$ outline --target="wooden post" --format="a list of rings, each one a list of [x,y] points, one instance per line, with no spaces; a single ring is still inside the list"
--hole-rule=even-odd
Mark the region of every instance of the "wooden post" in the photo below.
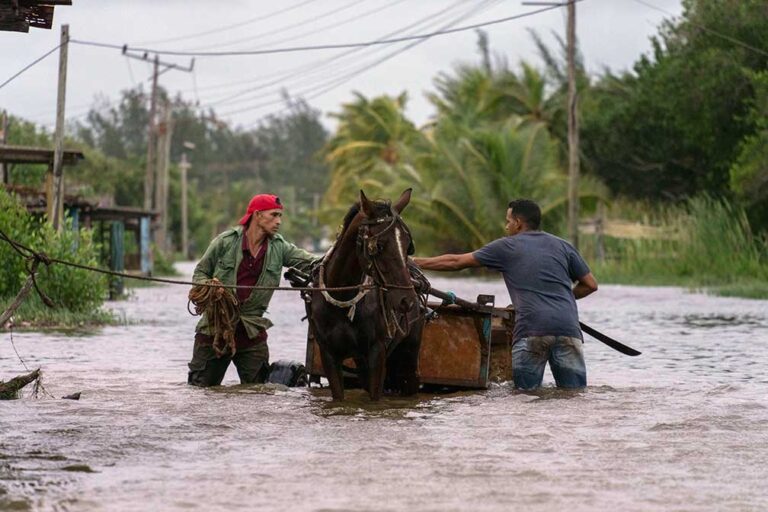
[[[146,171],[144,187],[144,210],[151,210],[153,206],[153,190],[155,166],[155,123],[157,95],[157,87],[159,63],[159,57],[155,54],[153,69],[150,108],[148,123],[147,154]]]
[[[567,39],[568,89],[568,165],[569,172],[568,193],[568,230],[571,243],[578,249],[579,193],[579,136],[578,113],[578,100],[576,86],[576,10],[575,1],[569,1],[568,6]]]
[[[65,24],[61,28],[61,41],[59,67],[57,101],[57,109],[52,187],[53,203],[48,206],[50,210],[49,220],[57,231],[60,231],[63,223],[63,204],[64,200],[63,173],[63,155],[64,133],[67,67],[69,32],[69,26]]]
[[[165,128],[163,153],[158,156],[162,159],[163,180],[162,181],[162,224],[164,243],[163,250],[167,252],[171,250],[170,244],[169,227],[170,223],[169,200],[170,166],[170,162],[171,142],[173,130],[172,109],[170,102],[166,103],[165,118]]]
[[[111,222],[110,243],[110,270],[118,272],[124,272],[125,268],[124,261],[124,234],[125,228],[122,220],[116,220]],[[122,277],[113,276],[110,288],[110,299],[113,300],[123,295],[124,291],[124,283]]]
[[[181,161],[179,165],[181,176],[181,253],[183,258],[185,259],[189,258],[188,229],[188,196],[187,185],[188,171],[191,166],[187,158],[186,152],[181,154]]]
[[[599,263],[603,263],[605,260],[604,233],[605,215],[605,205],[602,201],[598,201],[597,212],[596,227],[595,231],[596,237],[596,257]]]
[[[8,136],[8,116],[6,111],[3,111],[2,117],[2,121],[0,125],[0,141],[4,146],[7,142]],[[8,166],[4,163],[0,162],[0,176],[3,184],[9,184],[9,171]]]
[[[140,218],[139,239],[141,266],[141,271],[143,275],[151,275],[153,269],[152,262],[152,256],[150,248],[150,228],[151,220],[149,216],[143,216]]]
[[[168,252],[168,195],[170,144],[172,129],[170,104],[166,104],[163,116],[163,121],[158,125],[157,134],[157,173],[155,187],[155,199],[156,203],[155,208],[159,215],[157,228],[155,232],[155,243],[159,251]]]

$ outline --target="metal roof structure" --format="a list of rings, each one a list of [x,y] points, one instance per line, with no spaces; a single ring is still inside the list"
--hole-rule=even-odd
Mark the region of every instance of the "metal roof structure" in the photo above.
[[[53,165],[54,155],[54,150],[45,148],[0,144],[0,163],[27,164],[42,164]],[[64,165],[74,165],[79,161],[85,159],[83,153],[79,151],[65,151],[63,153],[63,161]]]
[[[72,0],[0,0],[0,31],[29,32],[30,27],[34,28],[51,29],[53,23],[54,7],[60,5],[72,6]]]

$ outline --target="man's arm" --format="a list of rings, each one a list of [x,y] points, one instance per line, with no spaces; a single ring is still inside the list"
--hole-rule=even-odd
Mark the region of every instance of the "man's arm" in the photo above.
[[[193,282],[203,282],[212,278],[217,260],[218,245],[219,239],[217,236],[209,245],[206,251],[194,269],[193,278]]]
[[[594,292],[598,290],[598,283],[591,272],[577,279],[576,284],[573,289],[573,292],[576,299],[580,299],[589,295]]]
[[[466,268],[483,266],[478,262],[473,253],[466,253],[464,254],[448,254],[432,257],[415,257],[412,259],[415,264],[422,269],[427,270],[447,271],[456,270],[461,270]]]
[[[286,241],[287,247],[283,254],[283,267],[295,267],[302,271],[308,271],[314,262],[322,258],[322,256],[315,256],[291,243]]]

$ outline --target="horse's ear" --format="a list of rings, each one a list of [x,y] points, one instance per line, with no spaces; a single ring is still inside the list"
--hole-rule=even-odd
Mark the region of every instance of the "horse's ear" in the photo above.
[[[400,197],[397,201],[393,208],[399,215],[403,209],[407,206],[411,198],[412,188],[408,188],[402,193]]]
[[[375,215],[373,203],[368,199],[362,190],[360,190],[360,205],[362,211],[366,217],[373,218]]]

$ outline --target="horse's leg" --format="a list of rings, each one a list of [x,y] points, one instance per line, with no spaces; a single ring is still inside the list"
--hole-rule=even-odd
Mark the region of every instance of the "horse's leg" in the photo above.
[[[380,399],[382,395],[386,373],[386,350],[384,344],[374,341],[369,348],[368,366],[369,376],[369,392],[371,400],[376,401]]]
[[[343,401],[344,397],[344,390],[341,366],[341,362],[336,360],[332,354],[327,350],[323,350],[322,346],[320,351],[323,369],[330,386],[332,395],[334,401]]]
[[[358,380],[360,388],[364,389],[366,392],[370,392],[370,387],[368,365],[367,361],[362,357],[354,357],[355,365],[358,372]]]
[[[398,379],[400,394],[404,396],[409,396],[418,393],[420,385],[420,377],[418,371],[418,365],[421,340],[421,330],[420,328],[413,332],[401,343],[400,349],[402,351],[399,358]]]
[[[388,368],[388,378],[391,383],[391,387],[395,388],[399,392],[401,396],[409,396],[417,393],[420,386],[420,379],[418,371],[418,366],[421,337],[421,325],[416,325],[405,339],[400,342],[394,350],[387,362]]]

